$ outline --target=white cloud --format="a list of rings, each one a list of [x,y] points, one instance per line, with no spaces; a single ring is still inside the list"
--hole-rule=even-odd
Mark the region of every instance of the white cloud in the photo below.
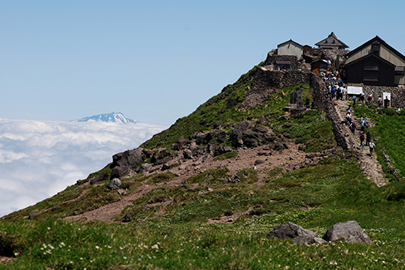
[[[126,150],[135,148],[165,127],[141,123],[131,124],[123,124],[99,122],[95,121],[89,122],[67,122],[45,121],[13,120],[0,118],[0,217],[14,211],[26,207],[53,195],[70,185],[74,184],[77,180],[86,178],[89,174],[102,168],[112,160],[112,155]]]

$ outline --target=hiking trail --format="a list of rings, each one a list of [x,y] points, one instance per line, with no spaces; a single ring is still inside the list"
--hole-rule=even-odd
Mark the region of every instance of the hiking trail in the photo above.
[[[380,164],[377,159],[375,151],[371,154],[368,146],[361,146],[359,137],[361,129],[360,119],[359,119],[352,113],[352,119],[356,124],[356,129],[353,135],[348,126],[344,123],[346,118],[346,111],[349,105],[349,102],[345,100],[334,100],[338,104],[334,106],[339,118],[345,132],[345,139],[349,149],[347,150],[355,152],[358,159],[361,165],[361,168],[364,174],[365,174],[379,187],[386,185],[388,182],[386,178],[384,177],[382,168]],[[373,127],[376,123],[373,123],[373,119],[368,119],[369,127]],[[352,109],[355,114],[355,108],[352,108]]]

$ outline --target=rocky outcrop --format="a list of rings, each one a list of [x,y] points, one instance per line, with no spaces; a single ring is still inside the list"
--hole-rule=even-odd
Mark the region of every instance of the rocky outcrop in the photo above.
[[[90,185],[96,184],[97,183],[108,179],[108,175],[104,173],[102,173],[97,176],[90,179]]]
[[[135,168],[139,166],[143,161],[145,161],[146,157],[144,153],[142,147],[141,149],[140,147],[133,150],[127,150],[127,151],[116,154],[113,157],[113,162],[112,167],[126,167]]]

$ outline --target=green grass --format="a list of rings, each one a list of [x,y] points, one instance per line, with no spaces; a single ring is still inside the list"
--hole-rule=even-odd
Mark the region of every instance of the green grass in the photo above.
[[[394,189],[398,190],[399,186],[378,188],[363,176],[355,160],[346,160],[341,157],[327,159],[321,164],[286,173],[257,190],[255,183],[255,173],[250,171],[241,172],[247,178],[240,183],[219,185],[211,192],[201,192],[216,179],[226,176],[227,171],[218,170],[205,173],[202,178],[193,182],[202,184],[195,189],[191,184],[177,187],[163,187],[152,191],[134,203],[133,212],[137,216],[134,222],[123,224],[93,222],[89,224],[70,223],[50,217],[40,220],[19,219],[14,222],[0,221],[0,231],[10,233],[7,239],[13,243],[15,252],[19,253],[16,260],[6,266],[0,264],[0,269],[43,269],[47,267],[58,269],[198,269],[281,269],[287,265],[291,269],[327,269],[331,268],[354,269],[399,269],[405,267],[403,256],[405,252],[403,225],[405,217],[402,197],[397,200],[387,200]],[[314,231],[321,237],[331,225],[347,220],[357,220],[374,242],[372,246],[339,242],[333,245],[313,246],[291,245],[289,240],[266,239],[266,235],[275,225],[289,221]],[[250,206],[255,207],[251,215],[244,215],[236,223],[211,225],[205,223],[208,218],[217,219],[222,215],[228,215],[247,210]],[[149,220],[144,218],[153,217],[159,207],[149,208],[145,206],[165,201],[167,197],[174,197],[163,216]],[[275,170],[269,175],[274,175],[280,171]],[[128,208],[123,211],[128,212],[132,208]]]

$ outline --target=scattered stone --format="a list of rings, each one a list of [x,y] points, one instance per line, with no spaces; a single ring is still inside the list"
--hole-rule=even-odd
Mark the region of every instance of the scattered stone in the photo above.
[[[119,178],[115,178],[111,180],[107,186],[107,188],[112,189],[110,190],[115,190],[119,188],[121,185],[121,180]]]
[[[299,236],[310,236],[314,237],[316,236],[315,232],[310,231],[305,229],[298,225],[293,223],[288,222],[275,226],[273,230],[268,233],[267,238],[278,238],[282,239],[295,238]]]
[[[229,152],[233,151],[234,150],[230,147],[227,147],[222,145],[217,147],[216,147],[214,151],[214,156],[216,156]]]
[[[183,151],[183,155],[185,159],[192,159],[193,157],[192,151],[188,149],[186,149]]]
[[[57,209],[56,207],[52,207],[52,209],[51,209],[53,212],[58,210]]]
[[[215,190],[210,187],[207,187],[207,191],[211,192]]]
[[[162,169],[161,167],[161,171],[168,170],[170,168],[167,164],[163,164]]]
[[[125,196],[126,195],[126,191],[123,189],[118,189],[117,192],[119,195]]]
[[[226,134],[225,132],[221,132],[217,135],[216,140],[220,143],[221,143],[225,142],[226,138]]]
[[[127,223],[133,220],[133,218],[131,214],[130,213],[126,213],[122,220],[123,223]]]
[[[179,170],[186,170],[187,166],[183,164],[179,166]]]
[[[264,161],[262,160],[256,160],[254,163],[254,165],[258,165],[264,163]]]
[[[31,212],[28,217],[29,220],[34,220],[34,219],[36,215],[34,212]]]
[[[187,181],[186,180],[182,180],[181,183],[182,185],[186,185],[187,183]]]
[[[356,221],[345,221],[347,222],[340,223],[340,222],[330,227],[323,237],[324,240],[332,242],[342,238],[349,243],[363,243],[372,244],[371,240],[364,232],[360,226]]]
[[[223,121],[219,121],[213,124],[215,125],[213,126],[215,129],[219,128],[223,125]]]

